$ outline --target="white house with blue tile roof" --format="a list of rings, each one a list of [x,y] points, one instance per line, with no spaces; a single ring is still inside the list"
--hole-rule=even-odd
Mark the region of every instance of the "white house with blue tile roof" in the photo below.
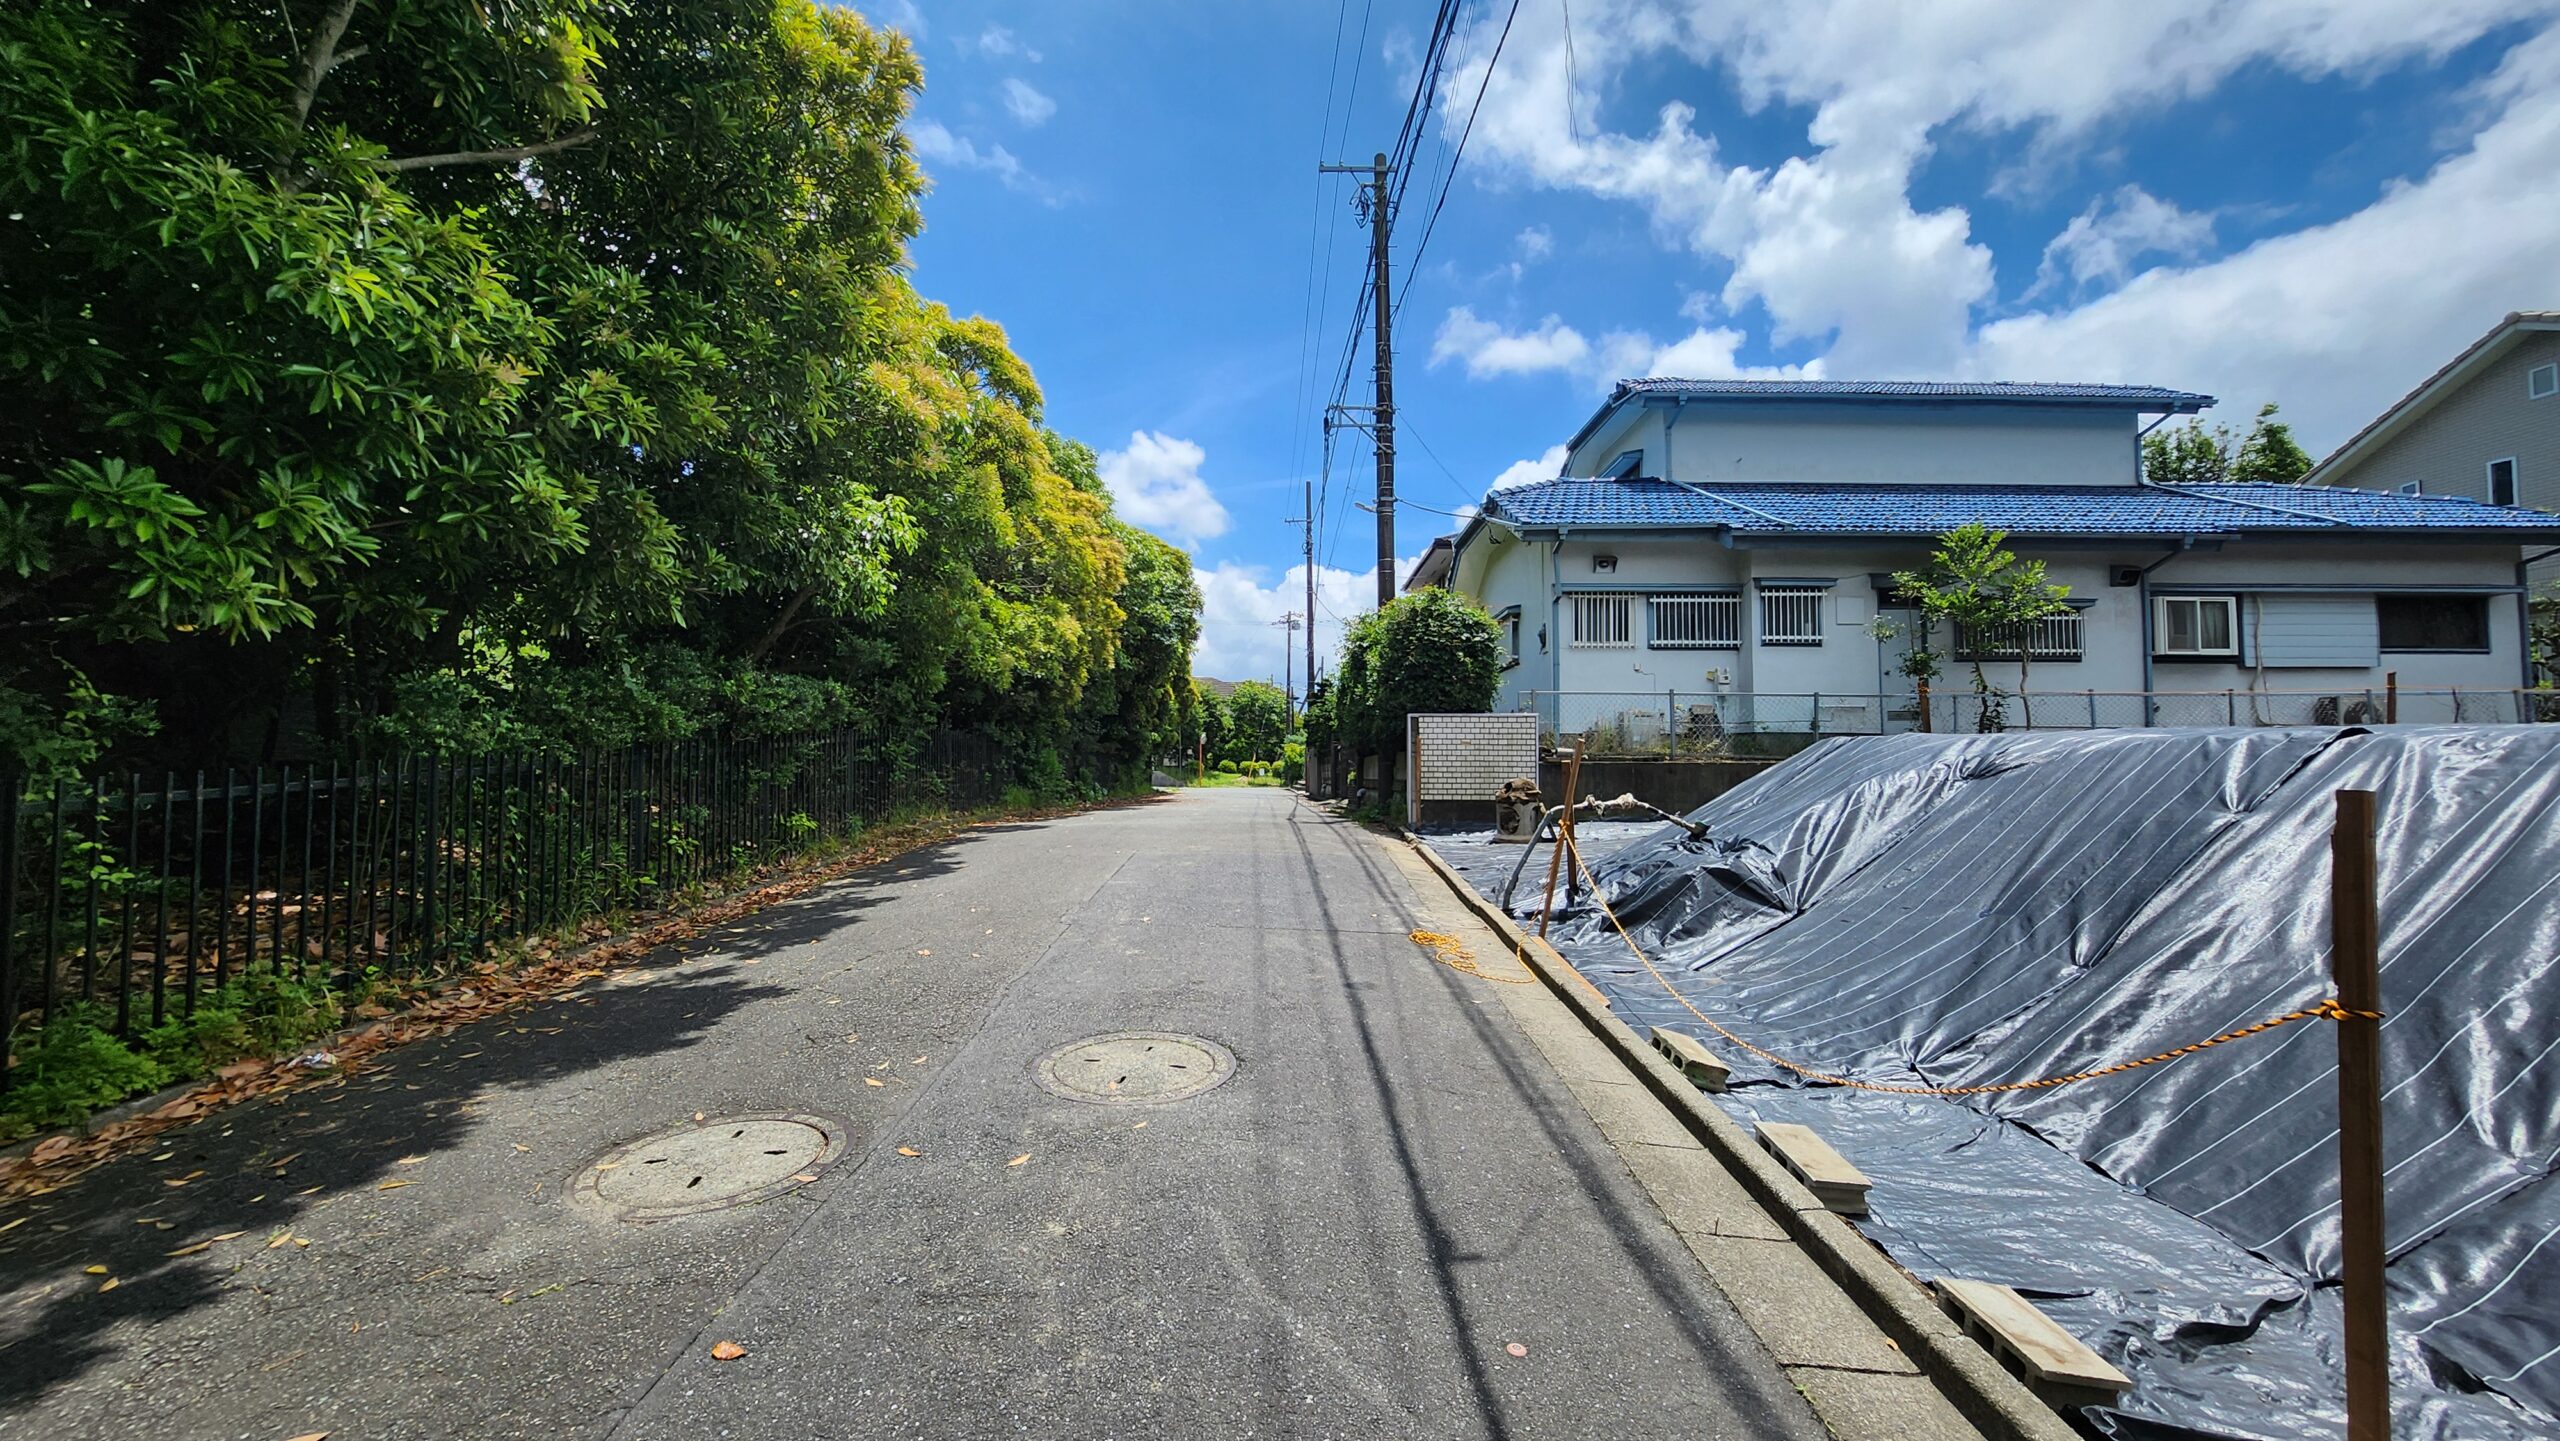
[[[1502,618],[1510,651],[1501,705],[1545,709],[1560,730],[1624,722],[1686,728],[1703,712],[1724,728],[1845,731],[1909,728],[1919,722],[1912,683],[1899,672],[1917,620],[1889,582],[1893,572],[1923,568],[1937,536],[1970,521],[1993,527],[2069,589],[2073,613],[2041,627],[2030,659],[2035,724],[2311,723],[2364,718],[2396,673],[2403,721],[2530,716],[2522,564],[2560,545],[2560,515],[2463,499],[2271,485],[2158,486],[2140,477],[2140,438],[2152,425],[2211,406],[2212,397],[2137,385],[1653,380],[1624,381],[1574,437],[1560,478],[1495,491],[1450,545],[1446,582]],[[1952,655],[1934,724],[1965,724],[1966,637],[1940,637],[1935,648]],[[1997,683],[2016,688],[2015,659],[1985,667]]]

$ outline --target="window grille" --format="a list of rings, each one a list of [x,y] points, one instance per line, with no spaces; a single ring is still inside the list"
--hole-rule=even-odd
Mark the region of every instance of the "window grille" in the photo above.
[[[2067,613],[2042,618],[2026,625],[2029,660],[2076,662],[2082,659],[2082,613],[2076,609]],[[2017,660],[2020,652],[2014,636],[2001,629],[1978,635],[1968,627],[1958,626],[1956,655],[1959,660]]]
[[[1631,620],[1631,597],[1623,594],[1577,595],[1572,597],[1572,644],[1577,647],[1632,648],[1634,644]]]
[[[1654,649],[1738,649],[1741,641],[1740,596],[1733,594],[1694,594],[1649,596],[1650,623],[1649,644]]]
[[[1765,645],[1821,645],[1823,637],[1823,610],[1828,587],[1792,585],[1762,586],[1759,592],[1761,643]]]

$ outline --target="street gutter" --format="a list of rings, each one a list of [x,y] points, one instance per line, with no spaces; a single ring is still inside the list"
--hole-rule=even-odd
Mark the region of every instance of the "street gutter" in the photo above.
[[[1611,1013],[1596,992],[1547,941],[1527,934],[1410,831],[1397,832],[1474,916],[1516,947],[1521,960],[1765,1208],[1782,1229],[1907,1356],[1966,1420],[1997,1441],[2078,1441],[2078,1432],[1961,1330],[1920,1285],[1755,1144],[1739,1123],[1711,1103],[1631,1028]]]

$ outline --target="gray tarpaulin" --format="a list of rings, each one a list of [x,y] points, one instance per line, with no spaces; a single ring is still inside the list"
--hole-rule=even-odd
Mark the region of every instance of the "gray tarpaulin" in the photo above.
[[[1857,737],[1823,743],[1697,811],[1708,840],[1662,826],[1594,866],[1617,913],[1691,1003],[1758,1045],[1821,1070],[1875,1081],[1952,1087],[2075,1072],[2167,1050],[2328,996],[2328,843],[2336,789],[2379,793],[2388,1220],[2398,1435],[2552,1436],[2560,1423],[2560,1197],[2550,1181],[2560,1124],[2560,726]],[[2111,1435],[2334,1436],[2339,1429],[2335,1031],[2315,1019],[2139,1071],[2047,1090],[1939,1100],[1812,1086],[1729,1046],[1736,1113],[1808,1121],[1876,1180],[1869,1234],[1921,1275],[1959,1274],[2018,1285],[2137,1380],[2122,1407],[2082,1418]],[[1631,1022],[1701,1029],[1587,906],[1561,915],[1554,937]],[[1479,883],[1514,850],[1464,855]]]

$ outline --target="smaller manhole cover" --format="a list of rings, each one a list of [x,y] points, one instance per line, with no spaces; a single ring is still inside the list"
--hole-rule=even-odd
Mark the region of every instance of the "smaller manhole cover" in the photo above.
[[[825,1118],[795,1113],[764,1113],[691,1122],[619,1147],[575,1178],[572,1198],[626,1221],[655,1221],[745,1204],[788,1191],[837,1158],[845,1145],[842,1130]]]
[[[1204,1038],[1161,1032],[1127,1032],[1090,1038],[1055,1050],[1036,1063],[1035,1074],[1043,1088],[1066,1099],[1095,1104],[1142,1104],[1171,1102],[1195,1096],[1224,1082],[1236,1071],[1236,1058],[1226,1048]]]

